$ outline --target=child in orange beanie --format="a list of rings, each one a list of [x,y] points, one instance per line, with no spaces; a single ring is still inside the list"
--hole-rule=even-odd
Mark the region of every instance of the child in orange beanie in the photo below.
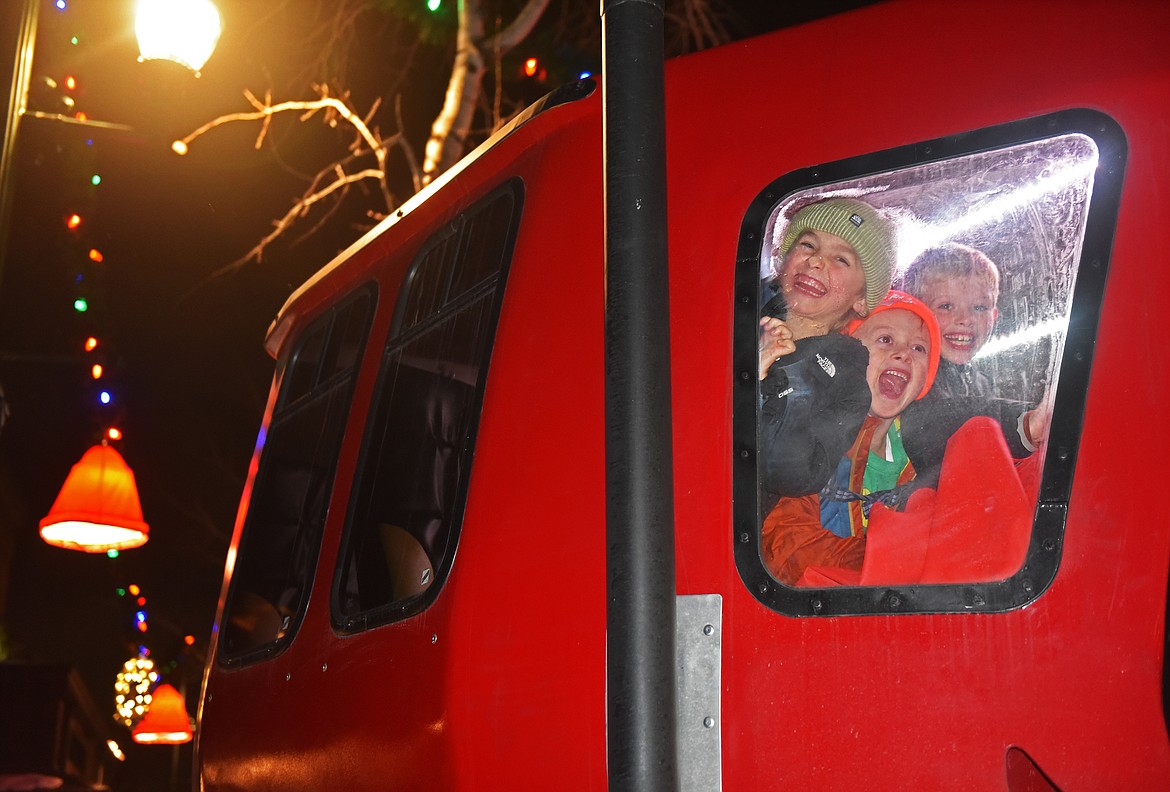
[[[765,519],[761,531],[761,549],[766,566],[777,579],[792,586],[808,566],[834,566],[859,570],[864,556],[865,532],[869,509],[876,503],[891,505],[897,501],[899,486],[913,479],[914,471],[902,446],[899,416],[912,403],[929,392],[939,366],[941,341],[938,325],[932,312],[922,302],[902,292],[892,291],[862,319],[855,319],[848,327],[848,334],[861,342],[870,355],[865,376],[870,395],[870,410],[849,451],[840,459],[833,474],[820,493],[781,498]]]

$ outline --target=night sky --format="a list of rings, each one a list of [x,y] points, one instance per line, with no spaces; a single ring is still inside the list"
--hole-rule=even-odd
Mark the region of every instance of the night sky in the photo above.
[[[274,366],[262,348],[266,328],[292,289],[356,237],[367,201],[356,195],[319,233],[299,244],[277,243],[262,262],[210,281],[208,275],[248,251],[305,187],[304,177],[328,162],[338,137],[318,124],[274,123],[276,149],[253,150],[257,125],[239,124],[211,132],[180,159],[168,145],[216,115],[248,109],[241,92],[274,86],[276,99],[309,98],[309,77],[294,70],[319,3],[304,0],[276,3],[217,0],[226,28],[200,79],[173,63],[136,61],[131,0],[74,0],[64,15],[42,0],[29,109],[59,112],[59,96],[42,79],[75,74],[77,105],[93,119],[128,125],[133,131],[105,131],[25,117],[20,126],[10,221],[0,282],[0,380],[12,413],[0,436],[0,621],[14,659],[66,663],[78,667],[101,712],[112,711],[113,676],[142,640],[133,626],[134,607],[114,590],[134,582],[143,588],[150,625],[145,641],[158,663],[179,662],[169,681],[177,685],[185,674],[193,709],[232,525]],[[125,433],[115,446],[134,470],[151,538],[146,545],[112,559],[49,547],[36,532],[70,468],[112,423]],[[396,53],[375,40],[359,41],[348,72],[355,104],[362,113],[379,93],[401,93],[404,119],[418,151],[441,101],[450,55],[440,48],[413,51],[426,76],[387,90],[384,63]],[[863,2],[796,3],[766,0],[761,4],[728,2],[740,15],[730,23],[736,38]],[[99,405],[82,343],[92,333],[102,340],[103,385],[115,395],[113,405]],[[0,38],[4,86],[9,84],[20,2],[5,0]],[[130,755],[122,780],[144,773],[160,763]],[[67,232],[63,219],[75,211],[84,216],[81,229]],[[84,263],[90,246],[102,250],[102,265]],[[84,293],[91,310],[78,315],[71,302]],[[184,652],[181,638],[196,635],[196,647]],[[111,723],[111,731],[125,744],[129,735]],[[75,32],[83,44],[67,44]]]

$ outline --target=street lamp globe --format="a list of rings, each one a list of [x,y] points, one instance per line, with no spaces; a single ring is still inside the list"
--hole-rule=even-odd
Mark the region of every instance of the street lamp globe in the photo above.
[[[139,60],[163,59],[177,62],[198,74],[214,50],[222,28],[220,12],[210,0],[138,0],[135,28],[140,50]]]

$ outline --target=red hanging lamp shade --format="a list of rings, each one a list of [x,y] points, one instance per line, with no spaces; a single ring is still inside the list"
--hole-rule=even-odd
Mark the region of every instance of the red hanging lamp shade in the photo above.
[[[143,517],[133,473],[120,454],[110,446],[103,444],[91,447],[71,470],[49,513],[40,522],[40,534],[47,543],[60,547],[94,553],[133,548],[143,545],[148,540],[149,528]]]
[[[182,694],[168,683],[157,686],[152,695],[149,709],[146,714],[132,730],[132,737],[135,742],[146,744],[183,744],[193,739],[193,732]]]

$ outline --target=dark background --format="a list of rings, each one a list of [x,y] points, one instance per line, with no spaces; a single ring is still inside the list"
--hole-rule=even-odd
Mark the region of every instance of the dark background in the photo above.
[[[313,35],[320,3],[304,0],[271,4],[218,0],[225,31],[201,78],[167,62],[137,63],[132,0],[74,0],[66,14],[42,0],[29,109],[59,113],[60,94],[42,80],[75,74],[77,106],[92,119],[129,125],[132,131],[110,131],[26,117],[20,124],[9,226],[0,230],[5,253],[0,279],[0,382],[12,413],[0,435],[0,653],[10,660],[65,663],[77,668],[102,714],[112,713],[114,676],[143,643],[175,686],[186,686],[192,715],[232,526],[274,366],[262,349],[266,328],[291,290],[361,233],[367,200],[356,194],[330,222],[298,245],[282,239],[262,261],[216,279],[208,276],[250,249],[305,188],[305,178],[332,159],[343,136],[320,125],[281,119],[269,133],[278,146],[254,150],[257,124],[230,124],[194,142],[186,158],[171,153],[169,144],[219,114],[248,110],[242,91],[273,88],[275,100],[311,98],[310,79],[295,69],[320,42]],[[37,523],[48,511],[70,468],[111,424],[125,432],[115,445],[134,471],[151,540],[115,559],[52,548],[38,537]],[[449,46],[415,46],[413,78],[392,86],[402,97],[403,120],[419,151],[442,100],[451,54]],[[735,39],[866,3],[765,1],[728,3],[727,25]],[[400,53],[372,31],[354,41],[347,83],[360,113],[396,79],[393,61]],[[126,731],[110,722],[111,732],[130,753],[113,780],[115,789],[163,789],[176,757],[166,748],[133,746]],[[0,2],[0,85],[10,86],[21,1]],[[134,629],[134,604],[114,592],[134,582],[143,588],[150,629],[144,637]],[[107,367],[101,384],[114,394],[114,404],[101,406],[88,367],[97,359]],[[97,354],[85,356],[81,343],[92,333],[103,341]],[[74,211],[85,218],[77,232],[67,232],[63,220]],[[91,301],[85,315],[71,309],[79,293]],[[537,97],[556,84],[518,86]],[[101,265],[87,263],[90,246],[103,252]],[[88,183],[92,172],[103,177],[97,188]],[[181,640],[188,633],[197,639],[190,649]]]

